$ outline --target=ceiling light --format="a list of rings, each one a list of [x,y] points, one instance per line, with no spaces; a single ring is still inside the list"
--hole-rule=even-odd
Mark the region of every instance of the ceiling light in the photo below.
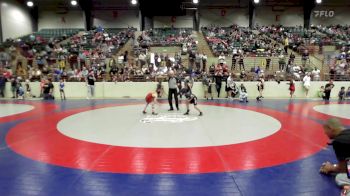
[[[316,0],[317,5],[318,4],[322,3],[322,0]]]
[[[131,4],[134,5],[138,4],[137,3],[137,0],[131,0]]]
[[[71,3],[72,6],[76,6],[78,4],[76,0],[72,0]]]
[[[27,6],[29,7],[33,7],[34,5],[33,1],[27,1]]]
[[[199,0],[193,0],[194,5],[195,4],[198,4]]]
[[[257,4],[261,1],[259,0],[254,0],[254,3]]]

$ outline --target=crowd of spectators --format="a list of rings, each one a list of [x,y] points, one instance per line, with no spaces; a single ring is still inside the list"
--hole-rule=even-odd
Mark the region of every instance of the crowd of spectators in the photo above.
[[[44,78],[51,78],[55,81],[59,81],[61,78],[68,81],[83,81],[87,77],[87,72],[92,70],[97,78],[103,80],[106,72],[107,65],[106,61],[119,49],[121,48],[134,33],[134,29],[126,29],[116,33],[111,33],[101,28],[97,28],[96,30],[81,32],[69,38],[69,40],[64,43],[57,40],[51,41],[36,39],[32,41],[24,42],[20,41],[14,42],[12,46],[6,50],[1,48],[0,53],[0,64],[1,72],[7,71],[14,77],[18,77],[32,81],[38,81]],[[16,58],[20,53],[26,60]]]
[[[254,55],[261,56],[265,56],[273,53],[277,50],[277,46],[272,43],[271,39],[268,38],[255,33],[248,28],[241,27],[235,26],[229,27],[202,27],[202,31],[208,43],[214,54],[214,55],[218,56],[222,53],[226,54],[231,54],[235,51],[239,51],[239,53],[252,56]]]
[[[343,26],[341,25],[337,25],[323,26],[319,25],[314,27],[315,28],[322,33],[326,34],[327,35],[334,40],[341,40],[345,42],[339,42],[342,43],[348,43],[350,40],[350,27],[347,25]]]
[[[134,50],[136,54],[140,53],[137,51],[145,51],[141,49],[148,49],[153,46],[180,46],[182,54],[186,54],[190,51],[196,51],[198,42],[195,39],[192,33],[192,29],[188,28],[157,28],[143,31],[141,35],[134,41]]]
[[[134,29],[125,29],[112,33],[102,28],[97,28],[91,31],[81,32],[70,37],[68,42],[64,42],[60,39],[53,39],[47,40],[40,38],[30,38],[31,41],[16,40],[8,49],[0,48],[0,59],[1,73],[6,75],[8,79],[38,81],[50,77],[54,82],[62,79],[66,81],[85,81],[91,71],[97,81],[151,81],[160,80],[167,77],[168,71],[173,70],[181,77],[190,76],[199,81],[204,73],[211,76],[221,75],[227,78],[232,72],[237,80],[255,80],[262,76],[269,80],[290,80],[288,79],[301,80],[308,72],[314,81],[320,80],[320,69],[305,64],[309,57],[308,49],[302,51],[301,64],[295,62],[295,55],[279,45],[272,42],[270,38],[292,48],[298,47],[305,44],[305,40],[313,40],[313,44],[317,42],[315,29],[307,31],[301,27],[287,28],[280,26],[268,26],[258,27],[259,33],[254,32],[246,28],[232,26],[227,28],[213,27],[201,28],[211,47],[218,55],[218,62],[212,66],[207,65],[207,55],[195,50],[197,42],[189,29],[162,28],[145,31],[137,38],[135,38]],[[349,47],[343,46],[340,53],[330,65],[330,79],[339,80],[347,80],[350,73],[349,68],[350,56]],[[134,58],[130,58],[127,50],[121,58],[116,57],[112,55],[127,42],[129,38],[133,39],[134,45],[145,49],[134,51]],[[259,66],[250,67],[246,71],[245,58],[252,54],[257,54],[264,51],[265,61]],[[175,53],[150,53],[148,48],[152,46],[182,46],[182,50]],[[278,57],[278,71],[269,76],[263,74],[270,69],[272,57]],[[25,57],[27,61],[15,61],[15,65],[11,64],[19,51]],[[188,63],[183,61],[184,54],[188,56]],[[329,29],[345,29],[345,27],[333,27]],[[231,67],[227,64],[232,61]],[[235,72],[238,68],[240,72]]]

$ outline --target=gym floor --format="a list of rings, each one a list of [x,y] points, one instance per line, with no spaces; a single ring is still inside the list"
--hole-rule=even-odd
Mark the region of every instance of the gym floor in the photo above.
[[[200,100],[198,106],[203,112],[204,116],[198,116],[198,112],[190,104],[190,115],[184,117],[185,107],[184,103],[180,103],[180,111],[167,111],[169,107],[166,100],[155,106],[158,115],[154,116],[148,107],[148,114],[142,114],[145,100],[129,99],[121,100],[57,100],[52,102],[38,101],[16,101],[2,100],[0,106],[0,195],[146,195],[261,195],[309,195],[321,196],[340,195],[340,190],[335,184],[333,177],[320,174],[318,170],[321,164],[327,160],[335,162],[335,156],[322,129],[322,122],[333,116],[339,117],[346,126],[350,126],[350,106],[347,102],[343,103],[331,102],[327,104],[318,100],[264,100],[260,102],[251,99],[249,103],[241,103],[236,100]]]

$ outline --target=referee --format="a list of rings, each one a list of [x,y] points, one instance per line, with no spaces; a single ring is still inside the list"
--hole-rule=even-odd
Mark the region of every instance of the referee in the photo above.
[[[174,110],[172,100],[174,94],[175,99],[175,103],[177,110],[179,110],[178,101],[177,83],[177,79],[175,78],[174,73],[175,72],[171,71],[169,73],[168,88],[169,86],[168,99],[170,108],[169,111],[173,111]]]

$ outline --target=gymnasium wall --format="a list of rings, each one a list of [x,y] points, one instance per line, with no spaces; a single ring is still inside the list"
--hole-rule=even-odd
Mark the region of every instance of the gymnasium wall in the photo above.
[[[202,27],[213,26],[211,25],[220,26],[226,26],[226,27],[230,26],[234,24],[241,26],[245,26],[245,27],[249,26],[249,18],[248,9],[240,8],[236,8],[238,9],[203,9],[199,10],[200,16],[200,26]]]
[[[174,17],[170,16],[154,16],[153,18],[153,22],[154,28],[172,27],[170,26],[172,26],[176,28],[193,28],[193,16],[185,15],[187,16],[178,16]]]
[[[303,12],[303,8],[301,7],[285,7],[277,6],[273,7],[269,6],[261,6],[256,8],[255,23],[255,24],[262,25],[278,25],[278,24],[286,26],[290,26],[290,27],[302,25],[304,24]]]
[[[93,22],[94,26],[100,26],[104,28],[124,28],[133,27],[138,29],[140,28],[139,19],[139,15],[138,10],[121,10],[115,11],[111,10],[109,11],[102,11],[94,12],[94,18]]]
[[[155,91],[157,83],[153,82],[122,82],[118,83],[110,82],[100,82],[95,84],[95,98],[144,98],[148,92]],[[285,82],[278,83],[273,81],[273,82],[265,82],[265,89],[263,95],[266,98],[289,98],[289,85]],[[65,90],[67,98],[86,98],[87,94],[87,88],[85,83],[72,82],[66,84]],[[253,99],[258,96],[257,86],[257,82],[244,82],[248,92],[248,97]],[[317,92],[321,86],[326,84],[326,82],[312,82],[309,94],[309,98],[317,98]],[[203,86],[201,82],[196,82],[192,90],[194,94],[196,94],[198,98],[203,98],[204,95],[203,90]],[[335,87],[332,91],[331,97],[336,98],[341,86],[348,87],[350,82],[335,82]],[[296,82],[296,87],[295,96],[298,98],[305,98],[305,94],[301,82]],[[33,94],[38,97],[40,93],[39,82],[30,83]],[[11,88],[11,83],[6,83],[5,96],[8,98],[12,97]],[[59,92],[58,83],[54,83],[55,89],[55,97],[59,99]],[[226,96],[224,85],[224,82],[221,89],[220,97],[222,98]],[[215,98],[218,96],[214,85],[212,87],[212,91]],[[163,82],[164,88],[167,94],[167,83]],[[240,82],[236,83],[240,85]]]
[[[85,28],[84,18],[83,11],[73,10],[69,10],[65,13],[58,13],[58,11],[50,10],[52,11],[39,11],[38,30],[43,29],[70,28]]]
[[[33,32],[32,23],[31,17],[27,8],[22,5],[18,4],[13,1],[5,1],[7,0],[0,2],[0,8],[2,31],[3,40],[5,40],[9,38],[15,38],[32,33]]]
[[[350,24],[350,16],[349,7],[343,6],[345,7],[329,7],[331,6],[326,7],[320,6],[316,6],[318,7],[314,8],[311,18],[311,24],[316,25],[328,25],[337,24],[346,25]],[[333,17],[321,16],[322,17],[318,16],[317,18],[315,11],[329,11],[334,11],[334,15]]]

